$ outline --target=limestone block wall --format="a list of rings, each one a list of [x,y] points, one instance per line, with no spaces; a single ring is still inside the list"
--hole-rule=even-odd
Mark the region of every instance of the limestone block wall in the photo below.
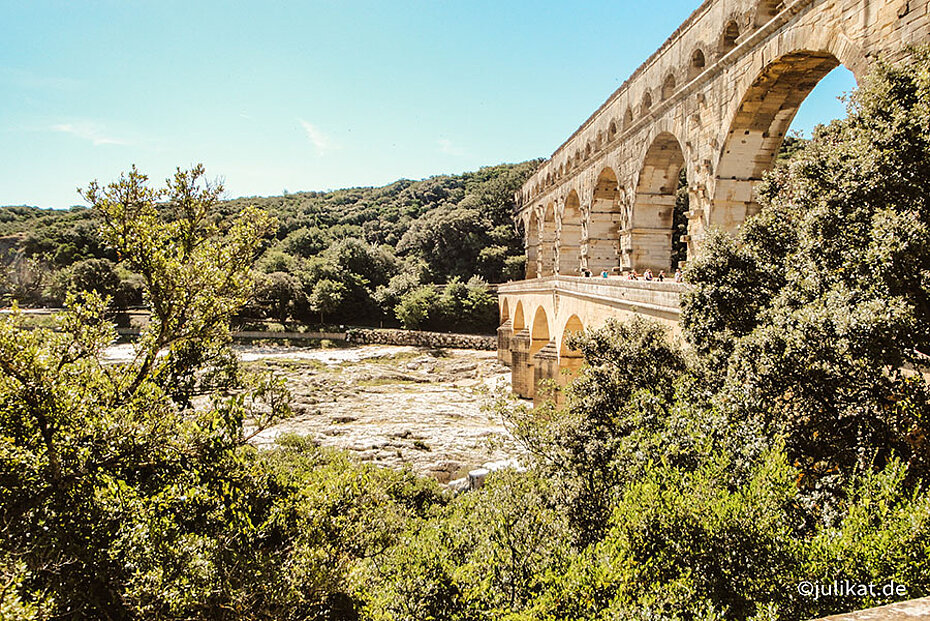
[[[425,347],[463,349],[470,349],[492,351],[498,348],[498,342],[497,337],[476,335],[429,332],[406,330],[382,329],[368,329],[354,328],[347,331],[346,336],[346,342],[353,344],[376,344],[418,346]]]
[[[819,80],[841,63],[860,79],[878,56],[898,56],[905,45],[930,42],[930,0],[706,0],[653,55],[544,162],[518,193],[517,223],[526,236],[528,278],[617,268],[658,270],[671,268],[671,215],[680,170],[686,170],[689,204],[687,241],[691,257],[698,251],[707,228],[733,230],[757,210],[753,188],[770,166],[800,105]]]

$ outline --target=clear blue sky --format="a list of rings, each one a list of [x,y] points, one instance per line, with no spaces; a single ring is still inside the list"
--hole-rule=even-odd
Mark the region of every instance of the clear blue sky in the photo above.
[[[665,0],[658,2],[485,0],[309,0],[301,2],[134,0],[0,0],[0,205],[26,204],[57,208],[82,203],[74,189],[93,179],[109,181],[134,163],[160,182],[176,167],[203,161],[210,175],[224,177],[229,197],[383,184],[402,177],[415,179],[548,155],[648,57],[699,4],[699,0]],[[802,130],[844,114],[836,95],[851,88],[852,76],[842,69],[828,77],[806,103],[794,127]]]

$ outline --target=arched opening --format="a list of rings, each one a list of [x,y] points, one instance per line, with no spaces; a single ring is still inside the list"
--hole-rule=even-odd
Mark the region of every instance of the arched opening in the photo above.
[[[582,213],[579,197],[573,189],[566,198],[563,211],[561,217],[558,250],[558,273],[565,275],[579,275],[581,266]]]
[[[500,323],[502,324],[506,322],[510,317],[509,305],[508,301],[506,297],[501,299],[500,310]]]
[[[737,46],[737,41],[740,35],[738,24],[734,21],[727,22],[720,45],[720,52],[721,56],[726,54]]]
[[[638,271],[651,270],[657,275],[660,270],[669,270],[672,265],[675,211],[678,193],[681,183],[681,172],[685,164],[683,151],[677,138],[666,131],[657,137],[647,152],[640,172],[633,210],[633,218],[630,243],[632,267]]]
[[[569,346],[570,337],[575,334],[581,333],[585,330],[581,321],[577,315],[572,315],[566,323],[562,335],[562,339],[559,354],[559,364],[562,381],[563,386],[569,384],[576,375],[583,363],[583,357],[580,351]]]
[[[539,266],[537,270],[540,277],[545,277],[550,276],[554,273],[556,254],[556,231],[554,205],[550,202],[539,216]]]
[[[536,217],[530,215],[522,224],[524,231],[526,262],[526,279],[533,279],[538,277],[539,235],[538,225]]]
[[[536,311],[531,329],[531,343],[530,354],[533,355],[542,349],[550,340],[549,324],[547,315],[545,310],[542,306],[538,306]]]
[[[611,121],[609,125],[608,134],[608,141],[612,141],[616,137],[617,131],[617,125],[616,121]]]
[[[538,404],[550,397],[550,391],[541,384],[541,380],[558,380],[558,355],[554,347],[547,347],[550,342],[550,329],[548,317],[543,307],[539,305],[535,313],[530,335],[529,364],[532,368],[532,381],[529,390],[530,394],[534,399],[534,404]],[[528,379],[531,374],[527,373]]]
[[[708,224],[733,231],[759,209],[754,194],[754,185],[761,179],[764,172],[771,169],[800,106],[819,82],[839,65],[838,58],[826,52],[799,51],[785,55],[767,66],[746,92],[730,125],[717,167],[714,194]]]
[[[762,0],[758,6],[755,18],[755,25],[758,27],[763,26],[780,13],[784,6],[784,2],[781,0]]]
[[[701,49],[696,49],[692,54],[688,73],[689,79],[693,79],[702,73],[706,66],[706,59],[704,53]]]
[[[623,127],[622,125],[624,131],[630,128],[633,122],[633,113],[631,108],[628,108],[624,114],[623,123]]]
[[[652,98],[651,93],[647,90],[643,98],[641,108],[641,114],[646,115],[652,106]]]
[[[669,74],[664,81],[661,94],[662,100],[666,100],[670,98],[674,93],[676,89],[676,81],[673,75]]]
[[[620,265],[619,250],[619,242],[623,217],[621,197],[618,180],[615,171],[606,167],[600,174],[596,184],[587,226],[587,245],[582,251],[586,259],[587,268],[596,275],[605,270],[609,272]]]
[[[514,311],[513,326],[514,333],[527,329],[522,301],[518,301]]]

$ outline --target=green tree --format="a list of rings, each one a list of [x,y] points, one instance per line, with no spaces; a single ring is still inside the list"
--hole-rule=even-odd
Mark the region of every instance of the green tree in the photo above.
[[[410,329],[420,329],[430,318],[436,314],[439,300],[439,295],[432,286],[426,285],[413,290],[404,296],[395,309],[396,317],[401,323],[403,327]]]
[[[910,476],[925,480],[930,474],[930,443],[915,439],[930,433],[930,395],[926,381],[907,372],[906,367],[924,368],[930,348],[930,201],[925,182],[930,172],[930,51],[921,48],[899,64],[880,63],[850,100],[849,117],[820,129],[788,165],[768,176],[759,191],[761,213],[747,222],[736,238],[716,234],[687,272],[695,289],[685,297],[682,318],[688,339],[707,359],[708,378],[724,391],[720,399],[742,419],[755,418],[786,437],[788,454],[803,464],[803,479],[812,490],[837,483],[857,470],[882,467],[894,454],[908,462]]]
[[[285,272],[274,272],[260,276],[256,285],[255,297],[257,303],[266,313],[283,324],[291,317],[296,315],[300,307],[307,302],[301,282],[297,277]]]
[[[342,283],[327,279],[323,279],[316,283],[310,296],[308,301],[312,310],[320,313],[320,324],[324,324],[324,315],[333,313],[337,311],[343,303],[346,295],[346,288]]]

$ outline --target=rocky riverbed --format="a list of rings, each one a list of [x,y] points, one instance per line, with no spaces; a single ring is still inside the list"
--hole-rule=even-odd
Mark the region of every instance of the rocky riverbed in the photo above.
[[[515,458],[520,451],[497,415],[489,407],[509,382],[509,371],[496,360],[496,352],[469,350],[430,350],[422,348],[391,346],[363,346],[351,348],[324,350],[292,348],[242,348],[240,355],[244,363],[255,368],[269,369],[286,377],[293,399],[294,416],[257,435],[256,443],[269,446],[280,433],[295,433],[311,436],[321,444],[350,451],[360,459],[390,467],[409,466],[417,472],[447,482],[486,462]]]

